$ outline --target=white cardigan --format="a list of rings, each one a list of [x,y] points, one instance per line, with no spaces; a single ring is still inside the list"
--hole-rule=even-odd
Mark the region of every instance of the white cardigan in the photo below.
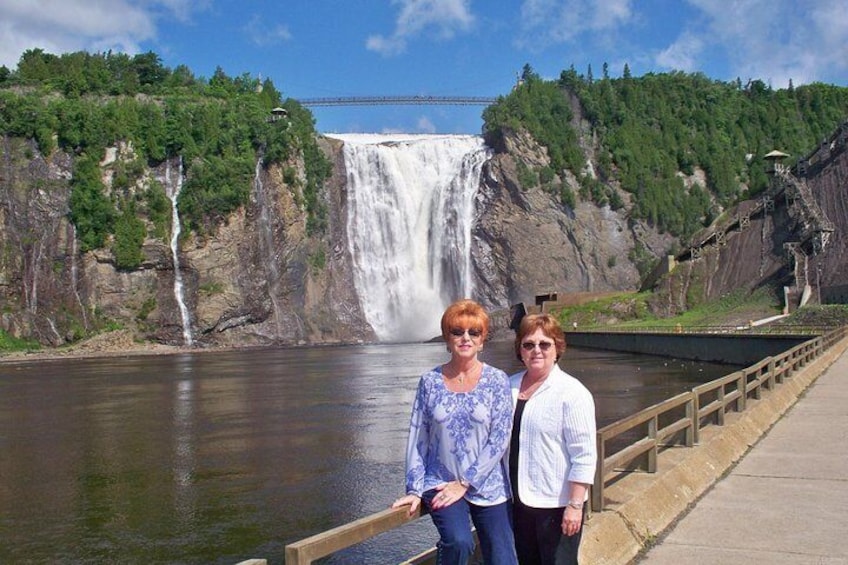
[[[575,378],[554,365],[551,372],[525,405],[520,426],[518,468],[518,496],[525,505],[538,508],[554,508],[566,506],[569,500],[569,481],[593,484],[597,460],[595,407],[593,397],[586,387]],[[513,404],[517,404],[519,389],[525,370],[510,376]]]

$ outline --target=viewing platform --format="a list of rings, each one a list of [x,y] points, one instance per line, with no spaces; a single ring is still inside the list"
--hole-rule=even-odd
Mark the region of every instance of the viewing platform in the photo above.
[[[733,563],[767,563],[773,565],[826,564],[848,563],[848,548],[844,540],[848,521],[845,510],[848,506],[848,379],[848,354],[843,353],[803,394],[802,398],[751,448],[733,468],[701,497],[688,512],[659,537],[659,541],[637,562],[641,564],[658,565]]]
[[[791,564],[848,563],[848,549],[842,541],[845,528],[844,508],[848,505],[848,454],[845,437],[848,432],[848,326],[813,337],[740,370],[701,385],[597,430],[599,463],[591,494],[591,511],[586,522],[580,554],[581,562],[593,565],[747,563]],[[405,508],[387,509],[286,546],[286,565],[305,565],[423,517],[423,513],[408,517]],[[406,564],[435,563],[435,547],[402,562]],[[265,559],[251,559],[238,565],[265,565]]]

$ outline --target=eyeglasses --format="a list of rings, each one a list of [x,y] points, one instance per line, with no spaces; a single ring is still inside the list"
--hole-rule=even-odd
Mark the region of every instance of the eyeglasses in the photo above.
[[[538,346],[542,352],[547,352],[555,343],[545,341],[537,342],[526,341],[521,344],[522,349],[529,352],[534,350]]]
[[[459,328],[452,328],[448,331],[452,336],[459,337],[465,336],[466,331],[471,338],[479,338],[482,334],[482,330],[474,328],[467,329]]]

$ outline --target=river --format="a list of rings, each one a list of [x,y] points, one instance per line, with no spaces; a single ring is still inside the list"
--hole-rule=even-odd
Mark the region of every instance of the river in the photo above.
[[[281,565],[288,543],[387,508],[403,489],[403,460],[410,407],[420,373],[448,359],[443,343],[258,349],[166,355],[0,363],[0,563],[103,563],[234,564],[247,558],[264,558]],[[570,348],[560,364],[582,380],[595,395],[600,426],[677,393],[732,371],[733,367],[593,350]],[[428,518],[330,558],[329,563],[394,563],[433,545],[436,537]],[[510,372],[520,369],[509,342],[493,342],[487,344],[483,359]]]

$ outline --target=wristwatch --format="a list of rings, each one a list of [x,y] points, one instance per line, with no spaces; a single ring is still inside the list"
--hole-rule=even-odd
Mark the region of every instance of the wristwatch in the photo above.
[[[584,502],[576,500],[569,500],[567,504],[567,506],[575,509],[580,510],[584,507]]]
[[[460,485],[466,489],[469,489],[471,485],[470,481],[464,478],[459,478],[458,481]]]

